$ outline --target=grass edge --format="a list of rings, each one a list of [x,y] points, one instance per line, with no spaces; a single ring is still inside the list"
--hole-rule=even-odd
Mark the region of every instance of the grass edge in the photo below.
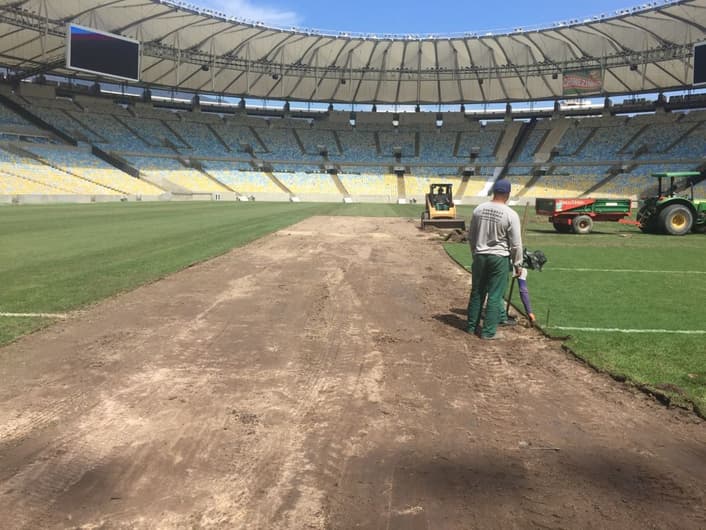
[[[700,405],[695,400],[684,394],[666,391],[656,388],[649,384],[639,381],[628,375],[612,371],[606,368],[602,367],[591,361],[566,343],[572,338],[568,336],[555,336],[536,323],[533,328],[538,330],[547,338],[554,341],[561,341],[561,349],[570,355],[572,359],[577,361],[589,367],[597,373],[607,375],[617,382],[622,383],[629,387],[634,388],[651,397],[668,408],[674,407],[695,413],[700,418],[706,421],[706,409],[702,409]],[[470,270],[460,261],[455,258],[449,250],[450,244],[442,242],[444,250],[453,263],[466,273],[470,275]],[[510,305],[520,314],[524,316],[523,311],[510,300]]]

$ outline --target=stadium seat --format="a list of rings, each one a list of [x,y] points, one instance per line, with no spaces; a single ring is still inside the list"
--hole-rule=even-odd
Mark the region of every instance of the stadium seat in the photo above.
[[[69,189],[63,189],[57,186],[52,186],[25,178],[0,171],[0,195],[69,195],[75,192]]]
[[[566,118],[568,126],[551,153],[545,142],[557,122],[553,119],[536,119],[525,126],[502,120],[484,122],[459,115],[439,129],[427,113],[403,115],[400,127],[392,128],[389,113],[361,113],[356,128],[349,126],[347,113],[328,113],[320,119],[256,117],[238,113],[224,117],[213,112],[165,110],[147,103],[117,104],[109,99],[85,96],[47,98],[30,95],[23,98],[10,93],[7,97],[20,104],[32,103],[27,109],[80,142],[93,144],[132,163],[156,184],[163,179],[181,193],[216,193],[231,190],[283,194],[270,176],[254,168],[269,167],[284,185],[297,194],[335,197],[341,194],[332,178],[324,172],[327,163],[339,170],[341,181],[349,194],[387,200],[398,195],[395,166],[405,167],[404,189],[408,196],[422,197],[432,180],[452,181],[459,192],[464,181],[459,173],[468,166],[476,173],[463,186],[464,197],[478,196],[503,171],[514,182],[513,195],[530,198],[542,196],[575,197],[599,186],[595,192],[609,196],[637,196],[651,171],[699,168],[706,151],[706,112],[698,111]],[[51,185],[50,173],[62,186],[87,193],[159,194],[163,191],[150,183],[129,176],[97,158],[85,149],[54,148],[52,134],[32,136],[30,123],[4,106],[0,111],[0,140],[20,145],[47,161],[24,160],[21,167],[31,168],[41,185]],[[511,160],[496,160],[496,153],[510,154],[510,143],[520,131],[527,131]],[[540,164],[547,174],[533,177]],[[12,129],[24,127],[25,136]],[[205,173],[193,168],[203,164]],[[321,155],[321,147],[327,152],[327,160]],[[609,178],[616,169],[624,171]]]
[[[234,163],[218,161],[207,161],[204,165],[207,172],[216,179],[235,191],[239,193],[248,195],[261,193],[274,194],[281,194],[285,193],[264,173],[259,171],[254,171],[253,168],[243,163]]]
[[[375,197],[388,202],[394,202],[398,197],[397,179],[394,175],[365,172],[356,174],[352,173],[343,173],[339,174],[339,178],[346,189],[353,198]]]
[[[161,195],[164,191],[147,182],[133,177],[119,170],[88,152],[78,149],[37,146],[28,149],[53,166],[62,168],[72,174],[120,193],[132,195]]]
[[[319,173],[305,173],[301,172],[291,173],[282,173],[278,172],[274,175],[296,195],[319,195],[340,196],[341,194],[330,175]]]
[[[3,105],[0,105],[0,127],[4,125],[30,125],[30,123],[24,118],[18,114]]]
[[[0,149],[0,171],[7,174],[25,178],[39,184],[43,187],[58,188],[64,193],[83,195],[121,195],[118,191],[84,179],[52,166],[29,157],[23,156]]]
[[[222,193],[230,190],[218,182],[210,178],[205,174],[193,168],[184,166],[179,160],[172,158],[162,158],[130,157],[129,160],[149,178],[151,177],[157,182],[163,179],[185,190],[195,193]]]

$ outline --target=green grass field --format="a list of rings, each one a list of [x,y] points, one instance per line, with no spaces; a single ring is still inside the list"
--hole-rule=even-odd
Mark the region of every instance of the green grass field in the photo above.
[[[174,272],[194,263],[208,259],[316,214],[394,216],[418,214],[422,207],[356,204],[228,203],[195,202],[191,203],[127,203],[6,207],[0,208],[0,286],[0,312],[17,313],[60,313],[75,309]],[[0,345],[47,324],[52,320],[43,318],[0,317]]]
[[[265,203],[134,203],[0,207],[0,312],[23,313],[59,313],[79,308],[220,254],[313,215],[401,216],[418,218],[423,206]],[[529,285],[539,323],[554,335],[571,336],[567,344],[581,356],[598,367],[670,394],[677,401],[690,401],[706,412],[706,334],[636,333],[566,330],[561,328],[604,328],[697,331],[706,329],[702,300],[706,299],[706,276],[702,273],[706,259],[706,236],[696,235],[677,238],[641,234],[637,229],[610,223],[597,224],[595,234],[583,237],[555,233],[549,224],[533,217],[525,241],[530,249],[543,249],[550,259],[544,273],[530,272]],[[0,317],[0,345],[51,323],[52,319]],[[450,254],[465,265],[471,264],[467,245],[447,245]],[[472,207],[460,207],[461,214],[469,218]]]
[[[565,342],[575,352],[596,367],[667,394],[675,403],[696,405],[701,413],[706,413],[706,316],[703,301],[706,297],[706,237],[698,234],[676,237],[643,234],[635,228],[613,223],[596,224],[596,232],[587,236],[556,233],[549,223],[532,215],[524,241],[529,249],[543,249],[549,260],[543,272],[529,272],[528,283],[534,312],[541,327],[551,335],[571,337]],[[471,258],[467,245],[447,245],[448,253],[465,266],[470,266]],[[516,289],[513,304],[522,307]],[[624,331],[600,331],[605,329]]]

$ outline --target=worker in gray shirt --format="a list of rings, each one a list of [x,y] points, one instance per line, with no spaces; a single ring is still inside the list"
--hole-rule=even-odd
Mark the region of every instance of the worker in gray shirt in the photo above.
[[[515,275],[520,275],[522,264],[522,246],[520,220],[518,214],[507,205],[511,190],[511,183],[505,179],[497,180],[492,188],[493,196],[492,200],[480,205],[474,210],[469,229],[469,241],[473,258],[472,269],[472,286],[468,309],[468,332],[487,340],[498,338],[496,334],[497,326],[508,318],[503,308],[503,295],[507,286],[508,274],[512,270]],[[487,302],[485,318],[481,327],[482,305],[487,296]]]

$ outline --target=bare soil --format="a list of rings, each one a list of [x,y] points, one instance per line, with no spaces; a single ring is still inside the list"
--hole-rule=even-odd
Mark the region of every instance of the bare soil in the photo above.
[[[635,528],[706,529],[706,424],[692,413],[664,408],[652,399],[586,367],[534,331],[520,326],[506,331],[505,340],[483,341],[463,332],[470,277],[448,259],[441,246],[405,219],[313,218],[216,259],[105,302],[0,350],[0,528],[204,528],[286,529]]]

